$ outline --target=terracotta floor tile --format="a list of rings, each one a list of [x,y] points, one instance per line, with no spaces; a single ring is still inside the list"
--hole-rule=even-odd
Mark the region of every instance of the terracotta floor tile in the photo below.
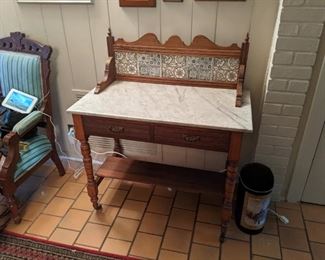
[[[300,204],[298,203],[293,203],[282,201],[278,201],[275,204],[277,209],[278,208],[284,208],[289,209],[296,210],[300,211],[301,207],[300,209]]]
[[[268,216],[268,217],[264,226],[264,228],[262,232],[267,234],[278,235],[278,227],[277,220],[276,218],[272,216]]]
[[[321,223],[320,223],[305,221],[308,235],[310,241],[322,243],[325,243],[325,224]]]
[[[209,224],[197,222],[195,228],[195,234],[194,232],[193,242],[194,242],[211,246],[219,246],[220,226]]]
[[[163,235],[167,223],[168,217],[163,215],[151,213],[145,213],[145,214],[141,223],[139,230],[140,231],[153,234],[159,235]]]
[[[73,199],[76,199],[82,191],[85,185],[83,184],[70,182],[66,182],[63,186],[58,192],[56,196],[61,197]]]
[[[174,207],[181,208],[181,209],[196,210],[199,197],[199,196],[197,193],[193,193],[180,191],[178,192],[177,192],[174,204]]]
[[[163,186],[161,186],[157,185],[154,190],[153,195],[161,196],[165,197],[172,198],[174,197],[176,193],[176,189],[174,188]]]
[[[65,244],[72,245],[76,239],[79,233],[80,232],[68,230],[66,229],[56,228],[55,230],[49,239],[51,241],[52,241]]]
[[[152,196],[152,197],[149,203],[147,210],[149,212],[168,215],[170,211],[172,204],[172,199],[170,198],[166,198],[158,196]]]
[[[34,221],[40,214],[43,210],[45,208],[46,204],[38,202],[28,202],[28,203],[24,209],[23,208],[22,215],[22,219],[30,221]]]
[[[162,239],[162,238],[163,237],[154,235],[142,233],[138,232],[131,248],[130,254],[133,255],[152,259],[156,259],[158,257],[159,249]]]
[[[312,242],[310,244],[313,257],[314,257],[314,260],[324,260],[325,252],[325,244],[321,244]]]
[[[96,224],[91,223],[87,223],[81,232],[76,242],[78,244],[98,248],[100,248],[109,230],[109,227],[107,226]]]
[[[139,221],[136,220],[123,218],[117,217],[110,231],[109,236],[109,237],[117,239],[120,239],[128,241],[133,241],[139,225]]]
[[[44,183],[45,186],[55,187],[58,188],[62,187],[64,183],[68,180],[71,175],[71,174],[66,173],[64,176],[59,176],[57,169],[50,174]]]
[[[189,253],[189,251],[191,240],[191,234],[192,232],[184,230],[168,227],[165,234],[162,246],[163,249],[168,249],[174,251],[185,253]]]
[[[27,233],[47,237],[49,237],[51,234],[55,229],[61,220],[61,218],[59,217],[42,214],[33,222],[33,223],[27,231]]]
[[[147,202],[149,199],[151,195],[153,189],[153,185],[148,184],[134,183],[128,195],[128,199],[135,200],[137,200]]]
[[[31,198],[32,202],[33,201],[45,203],[49,203],[50,201],[55,195],[59,189],[59,188],[44,186],[43,185],[38,188],[38,189],[33,195]]]
[[[224,243],[222,245],[222,251],[221,260],[249,260],[250,258],[250,244],[247,242],[238,241],[229,239]]]
[[[78,231],[81,231],[84,226],[86,223],[91,213],[91,212],[75,209],[70,209],[64,217],[61,222],[59,226],[60,227]]]
[[[229,224],[228,227],[226,235],[227,238],[231,238],[244,241],[250,241],[250,239],[249,235],[239,230],[234,220],[232,219]]]
[[[292,250],[283,248],[282,251],[282,259],[285,260],[312,260],[312,257],[310,253],[303,252],[299,251]]]
[[[89,211],[93,211],[94,209],[90,200],[90,198],[87,193],[83,192],[82,192],[75,201],[73,205],[72,204],[72,208],[85,210]]]
[[[117,179],[113,179],[109,185],[110,188],[124,190],[130,190],[131,186],[132,188],[133,182],[129,181],[126,181]]]
[[[195,217],[196,215],[194,211],[185,210],[176,208],[173,208],[171,214],[170,213],[170,218],[168,224],[168,226],[190,230],[193,230],[194,226]]]
[[[189,260],[194,260],[211,259],[219,259],[219,248],[202,245],[196,244],[192,244],[192,246]]]
[[[103,180],[98,187],[98,194],[101,195],[105,193],[109,185],[112,181],[112,179],[110,178],[104,178]]]
[[[128,252],[131,246],[131,242],[128,242],[120,240],[113,239],[111,238],[107,238],[104,243],[101,249],[101,251],[110,253],[115,254],[126,256],[128,255]]]
[[[279,225],[281,226],[285,226],[289,227],[305,229],[304,228],[303,218],[301,212],[296,210],[281,208],[277,208],[277,212],[282,215],[286,216],[289,220],[289,224],[285,224],[280,221],[279,220]]]
[[[187,254],[184,254],[167,250],[161,249],[160,252],[158,260],[187,260]]]
[[[325,223],[325,207],[323,206],[316,205],[304,203],[301,204],[304,219],[307,220],[312,221]]]
[[[130,200],[126,200],[123,205],[118,215],[121,217],[129,218],[134,219],[140,220],[142,217],[144,213],[146,207],[146,203],[145,202]]]
[[[20,234],[24,234],[29,227],[31,226],[32,222],[30,221],[22,220],[21,223],[17,224],[14,223],[12,219],[7,225],[5,229],[5,230],[16,233]]]
[[[307,238],[305,231],[306,230],[283,227],[279,227],[280,237],[280,241],[281,247],[285,247],[285,248],[301,250],[305,251],[309,251],[308,243]]]
[[[213,205],[217,206],[221,206],[223,202],[223,196],[217,193],[213,193],[211,192],[209,193],[202,193],[200,199],[200,203]]]
[[[71,199],[56,197],[54,197],[44,210],[43,213],[58,216],[64,216],[71,206],[74,201]]]
[[[264,234],[260,234],[258,235],[252,236],[252,254],[253,254],[280,259],[281,257],[279,241],[279,238],[275,236],[271,235]]]
[[[73,174],[68,180],[68,182],[78,183],[83,184],[87,184],[87,176],[85,170],[86,169],[83,169],[81,175],[80,174],[78,178],[73,177],[75,176]],[[76,166],[76,169],[79,169],[80,167],[77,168]]]
[[[212,206],[210,205],[200,204],[198,214],[197,221],[202,222],[213,224],[221,224],[221,208],[219,207]]]
[[[111,226],[116,217],[119,210],[119,209],[120,208],[103,205],[101,210],[94,210],[89,220],[89,222],[97,223],[98,224],[107,225]]]
[[[127,191],[123,190],[122,190],[107,188],[106,192],[105,192],[100,201],[103,204],[105,204],[113,206],[118,206],[118,207],[122,205],[127,194]]]

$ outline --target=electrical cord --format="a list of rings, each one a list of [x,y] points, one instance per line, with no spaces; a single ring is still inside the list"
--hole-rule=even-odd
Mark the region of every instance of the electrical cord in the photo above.
[[[60,153],[67,157],[68,157],[66,153],[64,153],[60,144],[57,140],[56,135],[57,131],[56,130],[56,126],[55,126],[51,116],[41,111],[40,111],[42,114],[48,117],[54,129],[55,135],[54,133],[55,138],[55,142],[59,149]],[[73,176],[74,176],[75,179],[78,179],[83,172],[84,167],[78,168],[80,169],[75,169],[72,167],[70,162],[68,158],[67,161],[70,170],[71,168],[74,172]],[[127,156],[121,153],[114,151],[98,152],[94,150],[91,149],[91,152],[97,155],[116,154],[122,156],[123,158],[127,158]],[[81,155],[81,154],[77,149],[75,145],[77,143],[74,143],[74,149],[77,154]],[[71,138],[80,143],[80,141],[73,136],[71,135],[69,135]]]

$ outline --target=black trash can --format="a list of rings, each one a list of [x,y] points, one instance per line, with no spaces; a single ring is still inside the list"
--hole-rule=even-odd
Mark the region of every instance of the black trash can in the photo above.
[[[240,171],[237,195],[237,201],[235,213],[235,218],[238,228],[242,231],[249,234],[257,234],[262,231],[267,217],[268,209],[271,199],[271,194],[274,184],[274,177],[272,171],[265,165],[258,163],[251,163],[244,166]]]

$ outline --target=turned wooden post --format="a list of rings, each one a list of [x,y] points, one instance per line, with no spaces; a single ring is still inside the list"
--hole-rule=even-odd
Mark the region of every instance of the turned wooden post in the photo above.
[[[94,209],[98,210],[102,208],[102,207],[98,202],[98,187],[94,177],[92,161],[91,152],[90,147],[88,141],[88,136],[85,131],[83,126],[82,117],[83,116],[77,115],[73,115],[74,127],[75,125],[76,138],[80,141],[80,145],[81,151],[83,157],[83,161],[87,177],[87,188],[88,194],[91,199]]]
[[[221,216],[221,230],[220,241],[223,242],[226,234],[228,225],[230,221],[232,214],[233,202],[233,198],[235,187],[237,176],[237,169],[240,156],[242,133],[233,132],[231,133],[229,150],[227,164],[227,169],[225,186],[225,190],[224,201]]]

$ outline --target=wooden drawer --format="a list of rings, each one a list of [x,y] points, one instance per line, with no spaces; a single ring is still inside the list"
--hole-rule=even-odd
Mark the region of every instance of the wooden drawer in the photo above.
[[[206,129],[185,127],[167,126],[155,126],[154,137],[156,143],[167,144],[179,146],[198,148],[200,149],[215,150],[224,152],[228,152],[229,138],[229,132],[225,131],[212,130]]]
[[[87,134],[91,135],[95,135],[123,139],[128,139],[141,141],[145,141],[149,142],[153,140],[149,125],[144,123],[131,121],[100,117],[89,117],[85,116],[83,120],[85,129],[87,129]]]

